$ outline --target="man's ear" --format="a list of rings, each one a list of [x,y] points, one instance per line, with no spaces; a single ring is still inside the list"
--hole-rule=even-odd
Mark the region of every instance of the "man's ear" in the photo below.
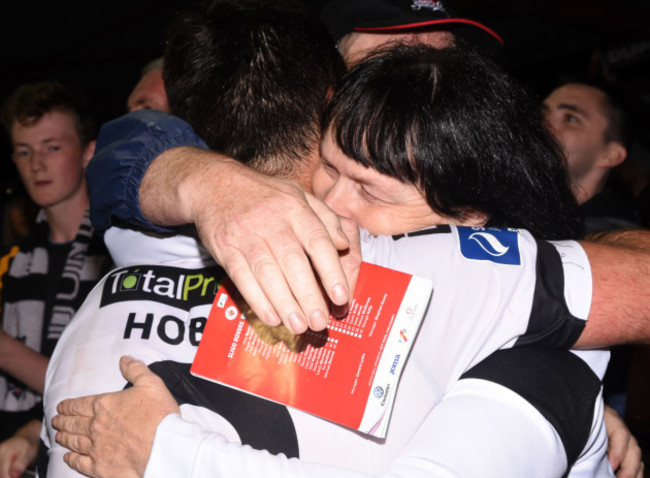
[[[597,164],[598,165],[603,167],[612,168],[622,163],[626,159],[627,155],[627,151],[625,147],[620,143],[616,141],[612,141],[606,144],[604,151]]]
[[[96,142],[97,141],[93,140],[88,143],[84,149],[83,154],[83,168],[87,167],[88,164],[94,155],[96,144]]]

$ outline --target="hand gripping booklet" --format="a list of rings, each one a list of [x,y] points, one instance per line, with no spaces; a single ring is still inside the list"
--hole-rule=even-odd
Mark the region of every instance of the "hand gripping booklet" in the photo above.
[[[341,321],[331,317],[328,328],[321,332],[310,331],[296,337],[282,326],[270,327],[261,323],[239,296],[231,282],[224,283],[217,293],[191,371],[194,375],[280,403],[380,438],[385,437],[396,391],[403,367],[418,331],[432,292],[431,280],[363,262],[349,314]]]

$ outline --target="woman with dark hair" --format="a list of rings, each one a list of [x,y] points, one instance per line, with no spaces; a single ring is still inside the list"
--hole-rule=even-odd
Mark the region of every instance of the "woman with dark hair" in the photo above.
[[[395,234],[440,223],[480,226],[526,228],[538,237],[549,239],[578,237],[582,235],[582,226],[569,185],[563,157],[543,125],[538,106],[513,80],[490,60],[461,50],[405,46],[377,53],[349,72],[333,96],[325,112],[321,163],[314,177],[314,191],[340,214],[367,226],[371,216],[379,222],[376,228],[368,227],[372,234]],[[392,218],[391,207],[410,221],[401,224]],[[358,186],[346,190],[346,179],[351,179],[350,186]],[[425,208],[418,215],[417,207]]]

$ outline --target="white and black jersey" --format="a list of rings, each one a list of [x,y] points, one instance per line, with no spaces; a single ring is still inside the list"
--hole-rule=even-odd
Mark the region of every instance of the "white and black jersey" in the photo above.
[[[55,431],[49,424],[61,399],[122,389],[126,384],[118,369],[118,357],[127,354],[143,360],[162,378],[181,405],[182,417],[169,415],[158,428],[146,476],[259,476],[268,477],[329,476],[563,476],[572,463],[571,476],[613,476],[608,463],[599,384],[608,360],[607,352],[587,352],[580,358],[567,350],[582,332],[591,301],[591,273],[585,253],[576,242],[539,243],[524,231],[442,226],[399,237],[374,237],[362,232],[363,260],[433,279],[433,293],[423,324],[403,371],[386,439],[376,439],[299,411],[276,404],[194,377],[188,372],[223,270],[200,256],[196,244],[188,237],[159,240],[126,230],[110,229],[106,238],[117,264],[127,265],[110,273],[95,289],[63,335],[52,358],[46,377],[44,445],[50,450],[47,476],[78,476],[63,463],[64,450],[54,442]],[[39,468],[43,477],[46,459],[42,459]]]

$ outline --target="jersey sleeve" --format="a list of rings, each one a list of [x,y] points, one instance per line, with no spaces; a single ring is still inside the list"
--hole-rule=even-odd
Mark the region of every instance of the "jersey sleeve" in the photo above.
[[[427,317],[444,317],[445,322],[454,323],[455,331],[451,338],[464,337],[455,344],[459,347],[486,351],[486,355],[476,354],[480,360],[498,348],[517,346],[536,346],[561,349],[570,349],[584,329],[591,302],[592,290],[591,271],[587,257],[581,246],[576,241],[558,241],[553,243],[537,240],[525,230],[497,228],[472,228],[457,226],[439,226],[393,237],[375,237],[362,230],[362,257],[366,261],[432,279],[434,290]],[[469,344],[469,338],[478,340]]]
[[[580,460],[579,466],[581,470],[607,468],[605,453],[599,453],[602,447],[606,448],[607,440],[602,430],[604,422],[602,408],[601,385],[600,379],[592,368],[593,357],[580,357],[569,351],[526,347],[497,351],[467,372],[461,377],[461,381],[484,381],[499,385],[513,392],[530,404],[535,411],[530,413],[540,414],[552,426],[557,437],[561,440],[567,463],[572,466]],[[608,476],[605,474],[597,473],[589,476]],[[607,356],[606,352],[599,352]]]
[[[198,137],[190,126],[181,119],[156,110],[141,110],[133,112],[104,124],[100,129],[95,154],[88,166],[86,173],[91,201],[91,219],[96,230],[102,232],[112,225],[114,221],[123,222],[134,227],[165,232],[170,230],[155,226],[144,217],[139,207],[139,190],[140,184],[149,165],[160,154],[175,147],[188,146],[207,149],[205,143]]]
[[[599,386],[590,369],[569,352],[540,350],[533,353],[532,362],[522,349],[511,349],[489,358],[456,383],[439,404],[431,410],[401,454],[387,470],[365,473],[273,454],[228,441],[220,433],[202,430],[199,425],[185,421],[179,415],[169,415],[159,425],[145,476],[231,477],[238,476],[273,478],[324,477],[353,478],[370,477],[449,478],[453,477],[518,478],[524,476],[564,476],[569,464],[582,456],[594,423],[602,425],[602,420],[593,419]],[[584,473],[570,476],[613,476],[604,453],[594,453],[594,458],[588,467],[581,463]],[[599,440],[591,443],[597,448],[607,444],[603,433]],[[555,365],[568,365],[559,372],[555,371]],[[576,417],[576,405],[585,409]],[[525,378],[531,372],[535,379]],[[538,384],[530,389],[525,385]]]
[[[537,241],[536,278],[528,327],[525,334],[518,339],[516,346],[527,346],[532,345],[567,349],[573,346],[584,329],[590,308],[592,293],[592,282],[591,271],[586,253],[576,241],[557,241],[553,243],[544,241]]]

